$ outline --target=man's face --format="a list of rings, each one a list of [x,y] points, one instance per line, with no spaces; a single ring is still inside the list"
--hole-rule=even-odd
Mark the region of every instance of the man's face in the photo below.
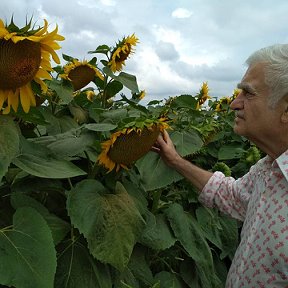
[[[270,141],[272,137],[277,137],[279,132],[278,128],[280,127],[281,109],[277,108],[273,109],[269,106],[268,98],[270,91],[269,87],[265,84],[264,73],[265,63],[259,63],[250,66],[246,72],[242,80],[238,85],[241,90],[241,92],[235,100],[231,104],[231,109],[235,110],[235,120],[234,129],[235,133],[244,136],[255,143],[264,143],[268,140]]]

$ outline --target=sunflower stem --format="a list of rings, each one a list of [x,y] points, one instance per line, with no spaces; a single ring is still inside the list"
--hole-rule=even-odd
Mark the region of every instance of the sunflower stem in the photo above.
[[[157,209],[158,211],[159,201],[161,197],[162,193],[162,192],[163,191],[159,190],[153,193],[153,201],[151,211],[153,214],[156,213]]]

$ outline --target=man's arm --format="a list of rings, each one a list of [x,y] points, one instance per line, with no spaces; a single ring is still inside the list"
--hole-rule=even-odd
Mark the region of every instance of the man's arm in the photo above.
[[[175,148],[173,143],[166,130],[159,136],[155,145],[152,150],[158,153],[167,165],[173,168],[186,178],[189,181],[201,192],[204,187],[210,178],[214,174],[210,172],[202,169],[183,158],[179,155]]]

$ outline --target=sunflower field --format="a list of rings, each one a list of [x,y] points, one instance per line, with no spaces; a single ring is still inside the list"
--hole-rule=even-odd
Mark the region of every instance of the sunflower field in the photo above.
[[[124,72],[125,64],[135,51],[138,39],[134,34],[123,38],[111,47],[105,44],[95,45],[96,49],[87,53],[92,59],[81,60],[62,53],[61,60],[56,52],[64,38],[56,28],[50,33],[46,19],[42,27],[35,27],[32,20],[20,29],[12,20],[6,24],[0,19],[0,287],[33,288],[181,288],[209,288],[224,287],[227,272],[239,240],[240,223],[227,217],[216,210],[206,208],[198,202],[198,191],[179,174],[165,165],[157,153],[150,151],[158,136],[164,129],[168,131],[180,155],[209,171],[222,171],[226,176],[241,177],[262,156],[259,150],[244,138],[233,133],[234,116],[228,105],[237,95],[237,89],[229,96],[218,99],[209,95],[208,83],[204,82],[196,95],[184,95],[170,96],[163,100],[154,100],[145,105],[140,104],[146,90],[139,90],[136,76]]]

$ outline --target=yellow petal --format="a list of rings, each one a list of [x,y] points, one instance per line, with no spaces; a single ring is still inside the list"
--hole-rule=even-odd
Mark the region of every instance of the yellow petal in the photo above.
[[[2,19],[0,19],[0,28],[5,28],[4,21],[3,23]]]
[[[7,91],[5,90],[0,90],[0,111],[2,109],[3,105],[7,98]]]
[[[6,90],[7,96],[7,102],[8,102],[6,107],[3,111],[3,114],[9,114],[10,112],[11,106],[13,102],[14,95],[13,90]],[[16,110],[17,112],[17,108],[18,108],[17,106]]]
[[[48,88],[44,81],[43,82],[40,78],[34,77],[34,81],[40,85],[41,86],[41,90],[45,93],[47,92]]]
[[[54,63],[60,64],[60,60],[58,56],[53,49],[49,46],[45,44],[41,43],[41,48],[47,51],[51,54],[53,59],[56,62]]]
[[[33,92],[31,88],[30,82],[24,86],[20,87],[20,98],[22,107],[25,113],[28,113],[30,109],[31,98],[34,97]],[[35,101],[35,98],[34,99]]]
[[[10,89],[11,93],[9,93],[8,98],[8,104],[10,104],[15,112],[17,112],[19,103],[19,89],[16,89],[15,93],[13,93],[12,89],[11,91]]]
[[[44,21],[44,25],[39,31],[34,34],[36,36],[41,36],[45,33],[47,32],[48,24],[48,22],[45,18]]]
[[[39,68],[35,76],[36,77],[46,79],[50,79],[48,80],[52,79],[52,77],[47,71],[42,69],[43,68]]]

